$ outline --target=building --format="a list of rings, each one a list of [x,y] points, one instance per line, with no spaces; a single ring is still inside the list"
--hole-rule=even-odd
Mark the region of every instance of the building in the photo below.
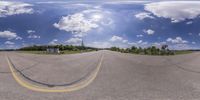
[[[60,52],[59,48],[50,47],[46,49],[47,53],[60,53]]]

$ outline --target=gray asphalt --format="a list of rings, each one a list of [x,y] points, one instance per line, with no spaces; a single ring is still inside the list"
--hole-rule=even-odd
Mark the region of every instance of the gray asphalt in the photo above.
[[[196,53],[172,56],[151,56],[141,55],[127,54],[109,51],[98,51],[96,52],[92,52],[79,54],[61,55],[42,55],[28,54],[12,52],[0,52],[0,100],[200,100],[200,53]],[[25,74],[27,76],[34,80],[50,84],[60,84],[69,83],[77,80],[91,72],[97,65],[102,54],[104,54],[104,57],[101,68],[96,78],[91,84],[84,88],[80,90],[72,92],[64,93],[46,93],[33,91],[19,85],[14,79],[10,72],[7,62],[5,58],[5,54],[8,54],[15,67]]]

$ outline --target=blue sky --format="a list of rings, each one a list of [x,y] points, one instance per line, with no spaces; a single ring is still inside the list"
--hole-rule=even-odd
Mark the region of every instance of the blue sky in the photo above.
[[[98,47],[102,48],[114,46],[118,46],[122,48],[125,48],[133,46],[137,46],[146,47],[154,45],[158,47],[164,44],[168,44],[171,49],[200,49],[200,1],[91,1],[53,1],[43,0],[45,1],[23,0],[17,1],[11,0],[13,1],[0,1],[0,49],[11,48],[19,48],[24,46],[37,45],[47,45],[45,44],[54,45],[59,44],[80,45],[82,38],[86,46]]]

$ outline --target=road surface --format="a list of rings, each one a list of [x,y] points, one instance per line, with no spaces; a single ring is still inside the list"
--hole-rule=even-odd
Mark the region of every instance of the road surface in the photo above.
[[[0,52],[0,99],[3,100],[200,100],[200,53],[195,53],[172,56],[152,56],[127,54],[109,51],[96,51],[98,52],[93,52],[77,54],[63,55],[44,55],[28,54],[12,52]],[[42,88],[49,90],[61,90],[69,87],[74,84],[79,84],[72,87],[83,86],[80,88],[76,88],[75,90],[62,92],[49,92],[33,90],[20,84],[13,75],[15,75],[24,81],[37,87],[35,88]],[[82,85],[78,83],[82,81]]]

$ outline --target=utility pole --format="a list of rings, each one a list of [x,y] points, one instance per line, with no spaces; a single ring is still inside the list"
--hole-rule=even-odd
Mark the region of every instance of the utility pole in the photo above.
[[[81,46],[84,47],[84,43],[82,38],[82,41]]]
[[[81,46],[82,50],[85,49],[84,43],[82,38]]]

